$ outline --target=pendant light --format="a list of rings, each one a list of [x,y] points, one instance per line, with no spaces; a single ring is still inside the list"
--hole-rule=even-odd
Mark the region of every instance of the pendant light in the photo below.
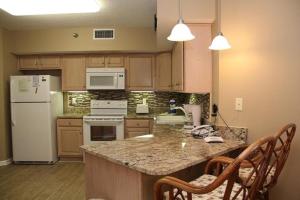
[[[182,17],[181,4],[181,0],[179,0],[179,18],[176,25],[173,28],[170,35],[169,35],[167,39],[171,41],[184,41],[193,40],[195,37],[191,32],[188,26],[186,24],[185,25]]]
[[[218,33],[216,37],[213,40],[210,46],[209,45],[209,49],[214,50],[223,50],[231,48],[231,47],[227,39],[226,39],[221,31],[221,0],[217,0],[217,21]]]

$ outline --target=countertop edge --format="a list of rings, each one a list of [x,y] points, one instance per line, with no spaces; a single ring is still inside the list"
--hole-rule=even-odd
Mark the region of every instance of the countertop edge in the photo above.
[[[145,174],[155,176],[162,176],[171,174],[179,171],[186,168],[196,165],[200,163],[211,159],[211,158],[219,156],[227,153],[231,151],[239,149],[246,146],[247,144],[248,143],[244,142],[243,143],[235,147],[230,148],[216,154],[216,155],[205,157],[192,163],[190,163],[184,166],[175,168],[171,170],[164,171],[160,173],[143,169],[142,169],[138,167],[127,165],[124,163],[115,159],[113,159],[107,156],[90,151],[86,149],[81,146],[80,148],[86,153],[88,153],[97,157],[99,157],[105,159],[114,163],[117,164],[121,165]]]

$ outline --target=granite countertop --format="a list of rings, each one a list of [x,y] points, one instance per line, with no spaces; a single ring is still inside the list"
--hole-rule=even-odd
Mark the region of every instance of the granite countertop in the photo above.
[[[142,114],[132,113],[128,113],[127,116],[124,117],[128,119],[132,118],[135,119],[135,118],[146,119],[152,119],[157,115],[153,114],[149,113],[150,114]],[[57,116],[59,117],[57,118],[83,118],[83,116],[90,114],[88,113],[66,113],[62,115]]]
[[[118,164],[123,165],[143,173],[151,175],[166,175],[200,163],[205,161],[212,157],[224,154],[228,152],[239,148],[245,146],[245,141],[230,138],[228,139],[224,138],[224,143],[212,143],[210,144],[206,143],[201,139],[195,139],[189,135],[183,133],[181,127],[165,125],[154,125],[153,130],[153,135],[147,135],[153,137],[139,137],[116,141],[105,141],[90,145],[84,145],[80,147],[86,152],[106,159]]]
[[[56,118],[63,119],[78,119],[83,118],[84,115],[88,115],[87,114],[81,113],[65,113],[67,114],[60,115]]]
[[[128,113],[127,116],[124,117],[128,119],[133,118],[139,118],[143,119],[143,118],[147,119],[151,118],[152,120],[157,114],[150,113],[144,114],[130,113]]]

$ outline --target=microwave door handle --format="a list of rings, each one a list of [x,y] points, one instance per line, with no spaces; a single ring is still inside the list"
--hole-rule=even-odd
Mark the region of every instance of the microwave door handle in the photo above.
[[[117,90],[118,87],[118,74],[115,74],[114,79],[114,85]]]

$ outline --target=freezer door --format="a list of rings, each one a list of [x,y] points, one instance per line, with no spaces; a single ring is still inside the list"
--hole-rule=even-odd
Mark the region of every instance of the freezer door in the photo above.
[[[56,145],[56,137],[52,134],[55,133],[51,128],[51,122],[50,103],[12,103],[11,106],[12,135],[13,155],[13,161],[42,161],[51,162],[57,160]]]
[[[35,76],[11,76],[10,83],[11,98],[11,102],[49,102],[50,100],[50,76],[48,75],[37,75]]]

